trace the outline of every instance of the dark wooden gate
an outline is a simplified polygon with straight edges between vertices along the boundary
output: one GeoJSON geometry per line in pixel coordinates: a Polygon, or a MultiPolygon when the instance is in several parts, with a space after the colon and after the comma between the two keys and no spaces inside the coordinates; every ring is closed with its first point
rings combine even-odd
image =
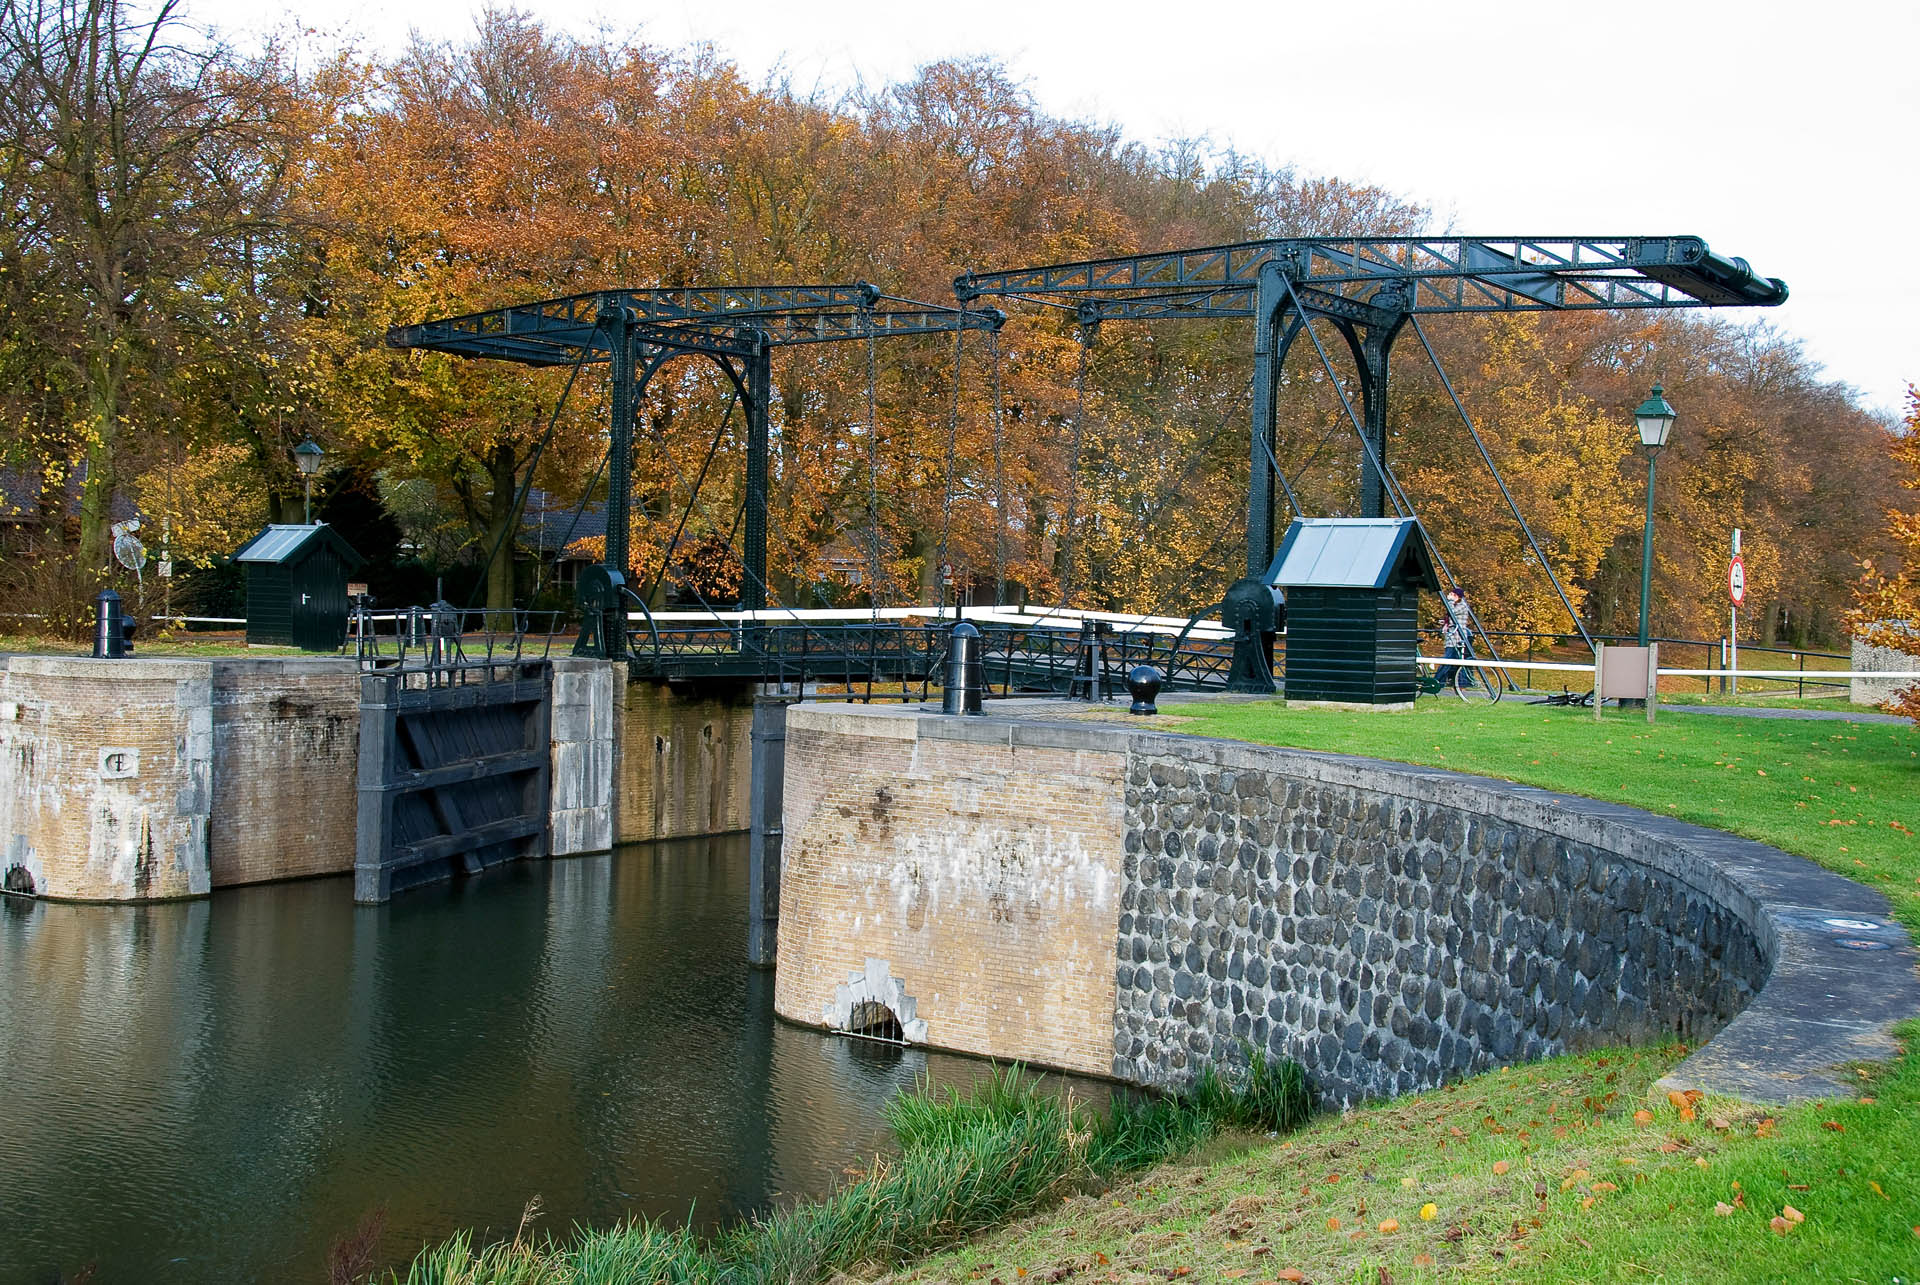
{"type": "Polygon", "coordinates": [[[522,858],[546,856],[549,850],[550,718],[551,665],[543,659],[377,670],[362,675],[355,900],[382,903],[396,892],[522,858]]]}

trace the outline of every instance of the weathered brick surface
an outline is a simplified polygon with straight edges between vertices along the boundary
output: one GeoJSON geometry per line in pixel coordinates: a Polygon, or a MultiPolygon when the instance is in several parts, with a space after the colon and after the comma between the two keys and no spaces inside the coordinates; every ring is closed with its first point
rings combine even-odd
{"type": "Polygon", "coordinates": [[[840,985],[872,959],[882,959],[912,997],[934,1046],[1100,1074],[1110,1070],[1114,995],[1113,940],[1120,885],[1123,756],[1097,751],[985,745],[914,738],[912,716],[866,726],[891,735],[852,735],[835,729],[834,707],[796,706],[789,713],[776,1009],[783,1017],[819,1026],[840,985]]]}
{"type": "Polygon", "coordinates": [[[355,858],[356,777],[359,737],[359,681],[357,663],[343,658],[222,660],[212,663],[214,765],[208,851],[213,887],[351,871],[355,858]]]}
{"type": "Polygon", "coordinates": [[[742,831],[747,828],[751,765],[750,744],[752,696],[681,696],[665,685],[646,682],[621,682],[615,695],[621,702],[614,761],[617,766],[615,822],[619,842],[636,842],[742,831]]]}
{"type": "Polygon", "coordinates": [[[203,661],[118,661],[18,656],[7,658],[0,680],[0,877],[14,890],[81,900],[143,900],[201,895],[208,891],[207,833],[213,753],[211,665],[203,661]]]}

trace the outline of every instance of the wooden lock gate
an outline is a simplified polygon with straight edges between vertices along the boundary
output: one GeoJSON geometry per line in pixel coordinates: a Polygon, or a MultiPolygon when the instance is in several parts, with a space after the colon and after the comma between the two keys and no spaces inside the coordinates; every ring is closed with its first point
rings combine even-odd
{"type": "Polygon", "coordinates": [[[378,669],[362,674],[355,901],[381,903],[400,891],[523,858],[549,854],[550,721],[551,666],[547,659],[520,659],[378,669]]]}

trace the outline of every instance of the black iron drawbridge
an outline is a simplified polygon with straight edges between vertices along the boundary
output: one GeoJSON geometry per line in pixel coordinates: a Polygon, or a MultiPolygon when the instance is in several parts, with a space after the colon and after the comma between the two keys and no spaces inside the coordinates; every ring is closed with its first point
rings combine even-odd
{"type": "MultiPolygon", "coordinates": [[[[610,387],[607,536],[604,562],[582,581],[582,651],[631,659],[637,675],[785,674],[797,644],[817,675],[924,678],[929,659],[903,640],[882,645],[879,621],[848,627],[837,643],[826,625],[731,629],[729,645],[715,645],[712,625],[682,632],[654,625],[632,583],[628,541],[635,422],[648,382],[663,365],[683,355],[709,358],[724,371],[746,414],[742,607],[767,608],[768,448],[772,349],[801,343],[866,342],[870,348],[881,337],[954,333],[956,372],[966,331],[979,331],[996,337],[1005,315],[982,301],[1023,303],[1065,312],[1079,323],[1083,345],[1102,322],[1251,317],[1254,357],[1246,565],[1251,575],[1264,573],[1275,551],[1277,500],[1306,517],[1276,455],[1276,397],[1287,355],[1304,334],[1335,389],[1364,456],[1360,486],[1362,516],[1416,515],[1387,458],[1388,360],[1395,341],[1409,329],[1418,338],[1511,512],[1584,639],[1585,630],[1425,334],[1421,315],[1779,305],[1788,289],[1689,236],[1600,238],[1498,237],[1288,238],[961,275],[955,282],[957,308],[894,297],[869,284],[608,290],[399,327],[387,336],[392,345],[546,366],[608,364],[610,387]],[[1315,323],[1326,322],[1352,353],[1360,396],[1355,409],[1315,323]],[[646,637],[628,634],[629,607],[647,617],[646,637]]],[[[1025,656],[1023,639],[993,640],[988,653],[1025,656]]],[[[1199,685],[1211,666],[1193,665],[1199,685]]]]}

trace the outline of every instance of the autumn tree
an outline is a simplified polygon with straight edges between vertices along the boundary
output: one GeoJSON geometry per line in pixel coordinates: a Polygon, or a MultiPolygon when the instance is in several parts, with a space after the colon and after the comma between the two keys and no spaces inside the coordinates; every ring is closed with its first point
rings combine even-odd
{"type": "MultiPolygon", "coordinates": [[[[1891,649],[1917,658],[1915,668],[1920,668],[1920,504],[1891,504],[1885,511],[1887,538],[1892,547],[1891,556],[1863,562],[1863,575],[1848,621],[1858,639],[1870,645],[1891,649]]],[[[1902,489],[1920,494],[1920,389],[1909,387],[1905,431],[1894,438],[1889,447],[1902,489]]],[[[1920,721],[1920,683],[1898,691],[1888,709],[1920,721]]]]}
{"type": "Polygon", "coordinates": [[[145,17],[121,0],[16,0],[0,10],[0,61],[6,84],[0,95],[0,139],[16,183],[12,207],[25,240],[11,265],[25,277],[9,285],[32,304],[22,319],[71,402],[72,450],[84,460],[77,561],[85,573],[97,575],[107,567],[111,503],[122,476],[126,438],[137,427],[137,398],[163,385],[182,348],[174,333],[176,320],[215,242],[253,215],[237,191],[214,180],[220,158],[251,147],[271,109],[264,78],[216,44],[198,40],[178,22],[174,0],[145,17]]]}

